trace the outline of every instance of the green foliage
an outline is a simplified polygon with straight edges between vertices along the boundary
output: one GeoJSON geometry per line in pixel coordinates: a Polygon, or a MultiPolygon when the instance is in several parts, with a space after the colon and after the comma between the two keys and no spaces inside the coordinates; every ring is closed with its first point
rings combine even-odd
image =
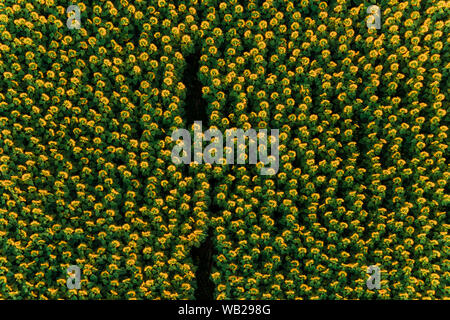
{"type": "Polygon", "coordinates": [[[0,299],[194,299],[199,271],[190,253],[212,234],[214,252],[211,274],[216,299],[440,299],[448,297],[449,262],[447,209],[448,153],[448,86],[448,4],[443,1],[381,1],[382,29],[367,29],[367,3],[345,0],[322,2],[316,0],[286,1],[165,1],[94,1],[77,3],[81,10],[81,30],[67,29],[66,1],[5,1],[0,6],[0,299]],[[171,131],[186,126],[186,57],[200,52],[198,77],[210,125],[224,131],[230,128],[280,129],[280,169],[275,176],[260,176],[258,166],[236,165],[175,166],[171,160],[171,131]],[[77,264],[82,270],[81,290],[67,290],[67,266],[77,264]],[[366,288],[368,265],[378,265],[382,271],[380,291],[366,288]]]}

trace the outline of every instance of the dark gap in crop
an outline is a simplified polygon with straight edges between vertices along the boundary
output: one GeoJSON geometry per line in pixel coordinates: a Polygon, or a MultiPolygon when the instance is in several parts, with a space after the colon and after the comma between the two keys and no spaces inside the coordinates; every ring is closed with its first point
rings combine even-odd
{"type": "MultiPolygon", "coordinates": [[[[211,275],[214,264],[214,255],[217,254],[215,245],[213,240],[214,236],[214,229],[210,226],[207,231],[207,235],[205,239],[198,248],[194,247],[191,252],[194,265],[196,266],[196,273],[197,286],[194,295],[196,300],[215,300],[214,294],[215,290],[215,285],[212,280],[211,275]]],[[[217,188],[219,181],[214,177],[209,180],[211,193],[210,197],[214,199],[217,192],[217,188]]],[[[210,217],[220,212],[220,209],[218,205],[215,201],[210,201],[209,208],[210,217]]]]}
{"type": "Polygon", "coordinates": [[[196,268],[195,274],[196,276],[197,285],[196,289],[194,293],[195,300],[214,300],[214,295],[215,285],[211,278],[211,272],[213,264],[213,254],[214,250],[213,237],[213,229],[210,227],[207,232],[207,237],[198,248],[194,247],[191,252],[193,261],[196,268]]]}
{"type": "Polygon", "coordinates": [[[195,52],[189,55],[185,58],[186,62],[186,67],[184,71],[182,81],[186,88],[186,94],[184,110],[184,116],[187,128],[190,129],[194,121],[202,121],[203,125],[208,123],[207,108],[208,104],[206,100],[203,99],[202,92],[202,88],[203,86],[198,77],[199,65],[201,52],[199,47],[195,52]]]}

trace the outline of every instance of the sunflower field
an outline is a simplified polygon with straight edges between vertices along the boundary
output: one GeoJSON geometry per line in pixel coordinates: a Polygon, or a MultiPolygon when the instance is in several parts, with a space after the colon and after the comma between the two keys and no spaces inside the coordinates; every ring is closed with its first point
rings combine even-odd
{"type": "Polygon", "coordinates": [[[448,166],[450,2],[434,0],[333,0],[109,0],[75,1],[49,0],[0,0],[0,299],[267,299],[445,299],[450,297],[449,222],[448,166]],[[223,132],[228,129],[279,129],[279,170],[273,175],[259,175],[260,165],[173,164],[171,132],[182,127],[193,132],[196,119],[223,132]],[[67,268],[74,264],[82,270],[80,289],[67,288],[67,268]],[[369,265],[380,269],[380,289],[368,289],[369,265]],[[380,8],[380,28],[368,27],[368,8],[374,5],[380,8]],[[79,28],[68,26],[70,4],[79,7],[79,28]]]}

